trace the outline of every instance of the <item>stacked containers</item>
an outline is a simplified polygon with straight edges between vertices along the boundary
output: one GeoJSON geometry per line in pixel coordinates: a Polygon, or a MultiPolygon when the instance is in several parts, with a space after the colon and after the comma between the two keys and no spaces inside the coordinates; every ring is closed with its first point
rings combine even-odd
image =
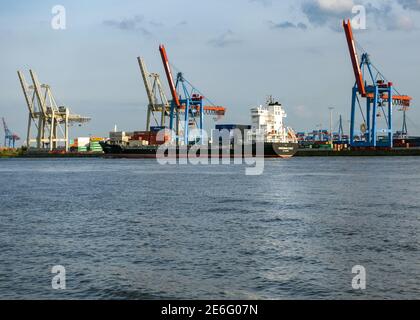
{"type": "Polygon", "coordinates": [[[329,143],[325,144],[321,144],[319,145],[319,149],[324,150],[331,150],[333,149],[333,145],[329,143]]]}
{"type": "Polygon", "coordinates": [[[77,151],[80,152],[86,152],[88,151],[88,147],[90,142],[90,138],[83,137],[79,137],[77,140],[77,151]]]}
{"type": "Polygon", "coordinates": [[[97,140],[93,139],[90,142],[89,147],[89,151],[92,152],[103,152],[103,150],[101,146],[97,140]]]}
{"type": "Polygon", "coordinates": [[[133,141],[142,141],[142,145],[160,145],[170,141],[170,135],[166,133],[163,137],[164,141],[158,141],[157,137],[160,130],[164,129],[164,127],[152,127],[153,130],[149,131],[137,131],[133,133],[130,140],[133,141]]]}

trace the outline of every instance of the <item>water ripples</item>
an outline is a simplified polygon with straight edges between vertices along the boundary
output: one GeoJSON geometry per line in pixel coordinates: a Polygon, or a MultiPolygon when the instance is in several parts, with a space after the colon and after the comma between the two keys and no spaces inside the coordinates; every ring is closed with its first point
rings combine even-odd
{"type": "Polygon", "coordinates": [[[218,299],[275,299],[418,298],[420,294],[419,248],[420,214],[418,158],[376,159],[307,159],[298,158],[287,161],[266,161],[264,176],[246,177],[242,166],[218,166],[214,168],[195,166],[159,166],[153,161],[137,161],[88,159],[0,160],[1,185],[0,190],[0,298],[117,299],[218,299]],[[351,289],[351,268],[357,264],[364,265],[368,271],[368,289],[362,294],[351,289]],[[51,289],[51,266],[63,264],[67,272],[67,290],[59,293],[51,289]],[[412,173],[407,180],[407,170],[412,173]]]}

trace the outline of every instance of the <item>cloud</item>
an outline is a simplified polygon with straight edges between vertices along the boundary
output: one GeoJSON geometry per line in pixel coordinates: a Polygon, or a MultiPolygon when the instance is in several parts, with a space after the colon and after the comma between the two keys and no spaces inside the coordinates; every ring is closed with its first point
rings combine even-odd
{"type": "Polygon", "coordinates": [[[143,22],[144,18],[141,16],[135,16],[132,18],[127,18],[120,20],[105,20],[103,23],[104,25],[117,28],[123,30],[133,30],[137,29],[139,25],[143,22]]]}
{"type": "Polygon", "coordinates": [[[165,25],[161,22],[152,20],[148,22],[150,23],[149,24],[154,27],[162,27],[165,25]]]}
{"type": "Polygon", "coordinates": [[[411,30],[415,29],[415,25],[413,20],[410,17],[406,16],[399,16],[397,20],[397,25],[398,29],[405,30],[411,30]]]}
{"type": "Polygon", "coordinates": [[[369,16],[374,20],[376,25],[378,29],[383,29],[392,31],[395,30],[401,30],[406,31],[413,30],[415,27],[414,21],[410,17],[403,13],[397,11],[390,3],[384,2],[380,6],[376,7],[370,3],[366,4],[366,9],[369,16]]]}
{"type": "Polygon", "coordinates": [[[139,31],[148,36],[152,34],[148,29],[143,26],[144,21],[144,17],[142,16],[136,15],[135,17],[118,20],[106,20],[102,22],[106,26],[115,28],[120,30],[127,31],[139,31]]]}
{"type": "Polygon", "coordinates": [[[398,1],[404,9],[406,9],[420,11],[420,0],[398,0],[398,1]]]}
{"type": "Polygon", "coordinates": [[[249,2],[258,3],[264,6],[264,7],[268,7],[272,5],[272,1],[270,0],[249,0],[249,2]]]}
{"type": "MultiPolygon", "coordinates": [[[[355,16],[352,11],[356,4],[362,5],[366,8],[368,29],[373,26],[379,29],[394,30],[411,30],[415,27],[414,23],[410,17],[403,13],[401,8],[392,1],[371,1],[359,0],[357,3],[353,0],[305,0],[301,6],[301,10],[313,27],[322,27],[326,26],[335,31],[341,31],[341,19],[350,19],[355,16]]],[[[397,0],[403,7],[409,9],[420,10],[420,0],[397,0]]]]}
{"type": "Polygon", "coordinates": [[[230,30],[227,31],[216,38],[209,41],[209,44],[215,47],[222,48],[242,42],[242,41],[235,37],[235,34],[230,30]]]}
{"type": "Polygon", "coordinates": [[[306,16],[308,20],[312,25],[317,26],[321,26],[330,25],[334,21],[338,21],[345,18],[349,17],[351,15],[354,4],[353,0],[315,0],[311,1],[307,1],[303,2],[301,7],[302,11],[306,16]]]}
{"type": "Polygon", "coordinates": [[[394,17],[386,24],[386,28],[389,30],[399,30],[410,31],[416,28],[413,20],[408,16],[402,15],[394,15],[394,17]]]}
{"type": "Polygon", "coordinates": [[[269,21],[270,27],[273,29],[296,29],[305,30],[308,28],[306,24],[300,22],[300,23],[295,24],[289,21],[282,22],[278,23],[274,23],[273,21],[269,21]]]}

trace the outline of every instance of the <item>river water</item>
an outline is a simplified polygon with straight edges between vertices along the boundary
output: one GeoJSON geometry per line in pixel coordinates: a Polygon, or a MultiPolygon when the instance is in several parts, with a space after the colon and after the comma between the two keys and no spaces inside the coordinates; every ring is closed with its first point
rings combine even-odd
{"type": "Polygon", "coordinates": [[[0,159],[0,299],[235,299],[391,299],[420,298],[420,158],[298,158],[266,161],[263,175],[246,176],[244,166],[162,166],[151,160],[53,159],[0,159]],[[66,290],[53,290],[51,268],[61,264],[66,270],[66,290]],[[366,273],[366,290],[355,290],[352,286],[352,268],[356,265],[364,266],[366,273]]]}

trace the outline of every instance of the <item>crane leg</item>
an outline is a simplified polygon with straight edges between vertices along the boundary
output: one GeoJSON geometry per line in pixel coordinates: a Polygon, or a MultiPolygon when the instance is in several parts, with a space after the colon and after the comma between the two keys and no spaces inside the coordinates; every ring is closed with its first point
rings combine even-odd
{"type": "Polygon", "coordinates": [[[352,99],[351,114],[350,133],[350,145],[353,146],[355,145],[355,118],[356,100],[357,90],[355,86],[353,89],[352,99]]]}
{"type": "Polygon", "coordinates": [[[150,131],[151,114],[152,110],[151,108],[152,108],[149,104],[148,108],[147,113],[146,128],[146,131],[150,131]]]}

